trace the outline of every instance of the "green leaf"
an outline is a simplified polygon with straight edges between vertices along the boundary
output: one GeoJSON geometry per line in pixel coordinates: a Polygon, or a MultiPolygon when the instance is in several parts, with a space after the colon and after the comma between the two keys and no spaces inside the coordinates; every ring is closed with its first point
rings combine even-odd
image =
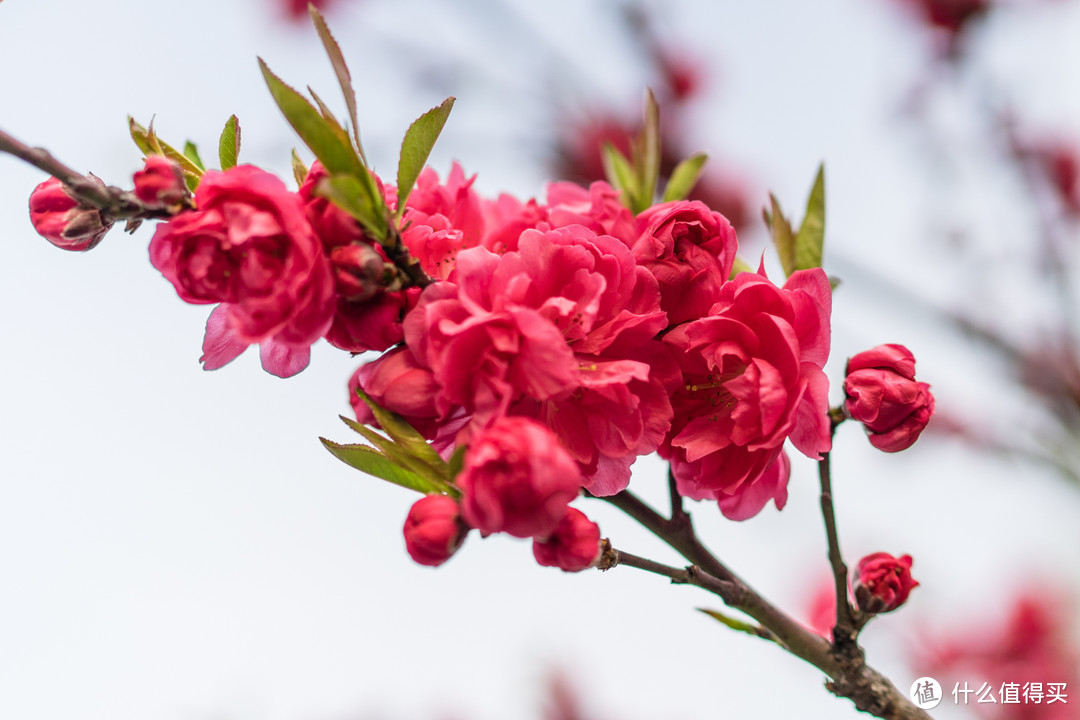
{"type": "Polygon", "coordinates": [[[309,5],[309,14],[326,51],[344,96],[355,140],[355,146],[359,153],[362,161],[367,165],[360,140],[357,115],[356,95],[352,85],[351,76],[339,46],[331,33],[325,20],[314,5],[309,5]]]}
{"type": "Polygon", "coordinates": [[[188,140],[185,143],[183,154],[189,159],[201,170],[205,172],[205,165],[199,155],[197,147],[192,141],[188,140]]]}
{"type": "Polygon", "coordinates": [[[757,625],[734,618],[717,611],[703,608],[695,608],[699,611],[713,618],[732,629],[752,635],[763,639],[767,639],[776,642],[775,638],[757,625]]]}
{"type": "Polygon", "coordinates": [[[291,156],[291,165],[294,176],[298,186],[302,186],[308,173],[308,168],[303,162],[296,150],[293,148],[291,156]]]}
{"type": "Polygon", "coordinates": [[[795,269],[795,254],[794,237],[790,222],[783,214],[775,195],[769,194],[773,212],[766,214],[773,241],[777,251],[785,276],[790,276],[795,269]]]}
{"type": "Polygon", "coordinates": [[[451,483],[463,469],[464,459],[466,449],[466,445],[460,445],[455,448],[448,462],[449,468],[449,476],[451,483]]]}
{"type": "Polygon", "coordinates": [[[307,146],[331,174],[343,174],[358,178],[367,171],[351,144],[342,138],[340,133],[335,130],[336,121],[331,123],[304,97],[272,73],[264,61],[260,57],[258,61],[272,97],[287,121],[307,146]]]}
{"type": "Polygon", "coordinates": [[[661,148],[659,107],[651,90],[646,88],[644,115],[644,122],[640,144],[640,152],[641,156],[637,163],[639,171],[640,191],[638,199],[640,206],[635,212],[639,212],[651,206],[654,200],[659,175],[661,148]]]}
{"type": "Polygon", "coordinates": [[[144,128],[129,115],[129,131],[136,144],[145,155],[157,154],[165,156],[175,161],[180,167],[184,175],[186,184],[190,190],[194,191],[205,171],[185,155],[158,138],[154,132],[152,121],[150,128],[144,128]]]}
{"type": "Polygon", "coordinates": [[[606,176],[610,184],[621,192],[621,201],[627,208],[636,213],[638,190],[638,180],[635,172],[629,160],[610,142],[605,142],[602,147],[602,158],[606,176]]]}
{"type": "MultiPolygon", "coordinates": [[[[385,208],[382,198],[372,186],[353,176],[342,174],[323,178],[315,189],[316,194],[326,198],[358,220],[364,228],[380,242],[385,243],[388,239],[388,227],[385,208]]],[[[366,169],[361,168],[362,172],[367,173],[366,169]]]]}
{"type": "Polygon", "coordinates": [[[667,202],[686,199],[698,181],[702,173],[708,157],[705,153],[698,153],[681,161],[673,170],[666,186],[662,201],[667,202]]]}
{"type": "Polygon", "coordinates": [[[341,445],[320,437],[321,442],[337,458],[352,467],[379,478],[424,494],[439,492],[438,487],[425,478],[395,464],[373,448],[363,445],[341,445]]]}
{"type": "Polygon", "coordinates": [[[744,272],[755,272],[753,268],[750,265],[740,258],[736,257],[733,266],[730,278],[728,279],[733,279],[738,274],[744,272]]]}
{"type": "Polygon", "coordinates": [[[382,429],[396,442],[414,455],[433,467],[446,467],[446,463],[422,435],[401,416],[380,406],[359,388],[357,388],[357,395],[368,405],[382,429]]]}
{"type": "Polygon", "coordinates": [[[221,169],[227,170],[237,165],[241,141],[241,131],[237,116],[233,113],[227,121],[219,138],[218,151],[221,169]]]}
{"type": "Polygon", "coordinates": [[[431,151],[445,124],[455,101],[455,97],[448,97],[443,103],[426,112],[410,125],[402,142],[397,174],[397,182],[398,200],[396,217],[400,218],[404,211],[406,200],[411,191],[429,156],[431,151]]]}
{"type": "Polygon", "coordinates": [[[825,185],[824,164],[819,167],[808,201],[805,215],[794,242],[794,268],[798,270],[821,267],[822,263],[825,226],[825,185]]]}

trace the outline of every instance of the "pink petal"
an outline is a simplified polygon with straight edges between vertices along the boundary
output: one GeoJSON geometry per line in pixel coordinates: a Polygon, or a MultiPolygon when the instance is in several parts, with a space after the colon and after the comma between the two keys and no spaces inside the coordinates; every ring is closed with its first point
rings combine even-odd
{"type": "Polygon", "coordinates": [[[237,338],[228,322],[228,303],[220,303],[211,313],[207,320],[203,346],[203,354],[200,359],[204,370],[215,370],[227,364],[237,357],[247,348],[249,344],[237,338]]]}
{"type": "Polygon", "coordinates": [[[310,360],[310,346],[294,347],[278,342],[272,338],[260,343],[260,358],[264,370],[278,377],[285,378],[293,376],[306,368],[310,360]]]}

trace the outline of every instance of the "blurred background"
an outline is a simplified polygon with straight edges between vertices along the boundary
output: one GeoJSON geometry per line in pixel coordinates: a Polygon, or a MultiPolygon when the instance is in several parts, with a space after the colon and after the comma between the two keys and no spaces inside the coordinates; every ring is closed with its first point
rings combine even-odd
{"type": "MultiPolygon", "coordinates": [[[[760,212],[771,190],[797,222],[819,162],[827,166],[826,271],[838,278],[830,375],[837,404],[846,357],[884,342],[907,344],[937,398],[938,413],[921,443],[899,455],[882,455],[852,423],[836,434],[833,479],[843,548],[850,564],[873,551],[912,555],[919,587],[902,610],[874,621],[862,636],[869,660],[905,691],[916,677],[934,675],[947,694],[935,718],[1080,718],[1080,523],[1080,382],[1077,253],[1080,231],[1080,4],[1063,0],[766,0],[757,3],[477,0],[324,0],[322,5],[355,77],[363,142],[376,172],[391,173],[408,122],[450,94],[459,98],[431,162],[442,174],[458,159],[484,195],[540,196],[550,178],[596,179],[599,139],[622,143],[638,122],[644,86],[657,91],[670,161],[702,149],[711,155],[701,195],[737,224],[743,257],[754,266],[767,246],[760,212]],[[1065,703],[955,703],[952,688],[1014,682],[1068,683],[1065,703]]],[[[731,632],[693,608],[719,608],[711,595],[627,568],[569,575],[535,565],[528,542],[473,536],[454,560],[435,571],[410,562],[400,534],[412,494],[357,473],[330,457],[316,438],[347,439],[345,380],[362,360],[317,344],[309,369],[285,382],[262,372],[254,350],[212,374],[198,366],[207,308],[185,305],[147,260],[148,225],[129,237],[116,230],[91,254],[62,253],[37,236],[28,222],[26,200],[44,173],[0,155],[0,717],[27,720],[517,720],[613,720],[855,717],[853,706],[826,693],[821,673],[762,641],[731,632]]],[[[194,0],[181,4],[9,0],[0,6],[0,128],[114,184],[127,185],[142,161],[125,130],[128,113],[175,145],[191,138],[212,158],[219,131],[234,112],[244,128],[241,159],[290,178],[289,151],[300,144],[275,109],[258,73],[256,54],[289,84],[311,87],[342,111],[331,69],[302,9],[287,0],[194,0]]],[[[700,533],[722,559],[781,607],[813,624],[830,580],[812,462],[794,456],[789,505],[737,525],[706,504],[692,507],[700,533]]],[[[679,559],[603,502],[577,503],[621,549],[675,565],[679,559]]],[[[665,470],[654,457],[637,463],[632,489],[665,508],[665,470]]]]}

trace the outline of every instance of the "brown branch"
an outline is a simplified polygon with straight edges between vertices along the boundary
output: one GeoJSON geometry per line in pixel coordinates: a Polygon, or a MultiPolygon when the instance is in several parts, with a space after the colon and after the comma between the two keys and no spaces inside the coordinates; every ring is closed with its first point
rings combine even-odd
{"type": "Polygon", "coordinates": [[[100,210],[103,224],[107,225],[122,220],[135,220],[170,217],[173,213],[166,209],[146,206],[133,193],[114,186],[108,186],[76,171],[63,163],[42,147],[30,147],[0,129],[0,152],[7,153],[28,163],[59,179],[66,187],[70,195],[85,205],[100,210]]]}
{"type": "Polygon", "coordinates": [[[814,633],[772,604],[741,579],[701,544],[687,514],[685,522],[666,519],[630,492],[624,491],[615,495],[601,498],[622,510],[693,564],[683,571],[632,555],[627,561],[627,554],[608,549],[617,553],[614,557],[602,557],[599,567],[606,569],[620,564],[638,568],[706,589],[722,598],[727,605],[751,617],[772,634],[777,642],[794,655],[822,670],[830,679],[825,685],[833,694],[850,699],[858,709],[888,720],[930,720],[930,716],[918,708],[884,676],[866,664],[860,649],[857,654],[840,652],[824,638],[814,633]]]}

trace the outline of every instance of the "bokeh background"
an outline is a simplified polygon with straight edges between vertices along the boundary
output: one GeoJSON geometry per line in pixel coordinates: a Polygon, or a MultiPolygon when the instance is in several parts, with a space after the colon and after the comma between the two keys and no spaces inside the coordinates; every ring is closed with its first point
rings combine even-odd
{"type": "MultiPolygon", "coordinates": [[[[365,147],[376,170],[391,175],[407,123],[449,94],[459,98],[431,162],[443,174],[458,159],[484,194],[542,195],[545,181],[573,167],[573,144],[601,126],[633,125],[645,85],[673,90],[663,112],[670,147],[710,152],[712,177],[732,215],[739,213],[742,256],[755,265],[767,245],[758,215],[770,192],[798,219],[819,161],[827,167],[826,271],[842,280],[834,299],[833,402],[838,402],[845,358],[882,342],[905,343],[937,396],[939,416],[919,445],[894,457],[873,450],[855,425],[840,427],[833,456],[841,541],[849,562],[876,550],[913,555],[919,587],[904,610],[873,622],[863,637],[870,660],[904,690],[950,652],[968,658],[948,671],[976,686],[1015,664],[1046,668],[1046,682],[1076,677],[1080,539],[1074,357],[1076,210],[1070,203],[1068,155],[1080,135],[1080,6],[1063,0],[1003,2],[949,30],[932,27],[913,4],[896,0],[593,2],[501,0],[338,0],[324,8],[354,73],[365,147]]],[[[348,439],[345,380],[362,360],[317,344],[309,369],[285,382],[262,372],[254,350],[215,373],[197,364],[207,308],[185,305],[147,262],[148,225],[129,237],[115,230],[93,254],[62,253],[35,235],[25,201],[44,173],[0,155],[0,717],[24,720],[496,720],[554,717],[553,677],[577,699],[580,719],[854,718],[854,708],[823,691],[821,673],[761,641],[733,633],[693,608],[719,606],[711,595],[627,568],[570,575],[535,565],[527,541],[473,536],[455,559],[437,570],[415,566],[405,554],[400,526],[414,497],[336,462],[316,438],[348,439]]],[[[142,165],[124,124],[129,113],[176,145],[189,137],[211,158],[224,120],[236,112],[244,129],[241,158],[289,178],[289,149],[299,144],[274,107],[258,73],[256,54],[293,86],[310,85],[341,110],[333,75],[311,27],[271,0],[148,4],[124,0],[8,0],[0,6],[0,128],[116,185],[142,165]]],[[[789,506],[736,525],[706,505],[693,507],[700,532],[727,563],[777,603],[807,621],[828,575],[813,463],[795,457],[789,506]]],[[[578,503],[622,549],[678,565],[676,557],[602,502],[578,503]]],[[[1066,705],[995,715],[943,702],[934,717],[1080,718],[1079,684],[1066,705]]],[[[667,493],[659,461],[639,460],[632,487],[662,507],[667,493]]]]}

